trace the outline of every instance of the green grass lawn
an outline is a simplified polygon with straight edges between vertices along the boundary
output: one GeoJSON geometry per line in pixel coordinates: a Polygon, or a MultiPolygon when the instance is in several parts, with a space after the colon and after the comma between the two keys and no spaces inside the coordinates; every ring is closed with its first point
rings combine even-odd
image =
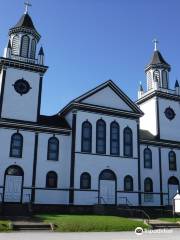
{"type": "Polygon", "coordinates": [[[160,220],[170,222],[180,222],[180,217],[173,217],[169,218],[160,218],[160,220]]]}
{"type": "Polygon", "coordinates": [[[12,229],[8,226],[10,226],[9,223],[11,222],[4,220],[0,220],[0,232],[6,232],[11,230],[12,229]]]}
{"type": "Polygon", "coordinates": [[[133,231],[137,227],[147,228],[148,226],[143,223],[143,221],[137,221],[126,218],[114,216],[108,216],[86,215],[65,215],[47,214],[43,214],[41,215],[37,215],[36,217],[43,221],[55,224],[55,229],[56,231],[65,232],[88,232],[115,231],[133,231]]]}

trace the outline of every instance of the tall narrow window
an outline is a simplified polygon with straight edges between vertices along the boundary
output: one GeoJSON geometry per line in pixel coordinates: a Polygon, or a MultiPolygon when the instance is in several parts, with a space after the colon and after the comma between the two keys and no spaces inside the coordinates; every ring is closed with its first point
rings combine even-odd
{"type": "Polygon", "coordinates": [[[147,177],[144,181],[144,193],[145,191],[144,198],[144,202],[153,202],[153,193],[152,195],[153,191],[153,184],[152,179],[148,177],[148,179],[147,177]]]}
{"type": "Polygon", "coordinates": [[[19,37],[20,36],[16,35],[13,37],[12,44],[12,54],[15,55],[19,55],[19,37]]]}
{"type": "Polygon", "coordinates": [[[33,39],[32,38],[31,45],[30,58],[33,59],[35,59],[36,47],[36,41],[37,40],[33,39]]]}
{"type": "Polygon", "coordinates": [[[57,161],[59,156],[58,157],[59,153],[59,140],[55,137],[51,137],[48,142],[48,150],[47,159],[49,160],[53,160],[57,161]]]}
{"type": "Polygon", "coordinates": [[[133,191],[133,178],[131,176],[127,175],[124,179],[124,191],[133,191]]]}
{"type": "Polygon", "coordinates": [[[23,141],[23,136],[21,134],[17,133],[13,134],[11,138],[10,153],[10,157],[22,158],[20,157],[22,157],[23,141]]]}
{"type": "Polygon", "coordinates": [[[162,73],[162,87],[166,89],[168,88],[168,76],[167,71],[163,70],[162,73]]]}
{"type": "Polygon", "coordinates": [[[105,122],[101,119],[102,120],[98,120],[96,124],[96,152],[100,154],[105,154],[106,152],[106,126],[105,122]]]}
{"type": "Polygon", "coordinates": [[[153,183],[151,178],[146,178],[144,181],[144,192],[151,192],[152,194],[153,190],[153,183]]]}
{"type": "Polygon", "coordinates": [[[174,151],[170,151],[169,154],[169,170],[177,170],[176,163],[176,155],[174,151]]]}
{"type": "Polygon", "coordinates": [[[51,171],[47,173],[46,178],[46,187],[49,188],[57,188],[57,173],[53,171],[51,171]]]}
{"type": "Polygon", "coordinates": [[[91,177],[89,173],[85,172],[86,173],[82,173],[80,177],[80,188],[83,189],[90,189],[91,187],[91,177]]]}
{"type": "Polygon", "coordinates": [[[144,168],[152,168],[152,153],[150,149],[149,148],[145,148],[147,149],[144,149],[144,168]]]}
{"type": "Polygon", "coordinates": [[[124,156],[128,157],[132,157],[133,155],[133,148],[132,143],[133,145],[133,139],[132,130],[128,127],[127,126],[124,130],[124,156]]]}
{"type": "Polygon", "coordinates": [[[110,154],[113,155],[119,155],[119,125],[118,123],[114,121],[114,122],[111,123],[110,130],[110,154]]]}
{"type": "Polygon", "coordinates": [[[82,128],[82,137],[81,142],[82,140],[81,146],[81,150],[82,152],[86,152],[90,153],[92,150],[92,126],[90,122],[86,121],[84,123],[83,121],[82,128]]]}
{"type": "Polygon", "coordinates": [[[28,36],[27,35],[23,35],[25,36],[22,36],[21,43],[21,51],[20,55],[23,57],[27,58],[28,57],[29,47],[29,42],[30,40],[28,36]]]}
{"type": "Polygon", "coordinates": [[[158,70],[155,70],[153,74],[154,81],[157,81],[159,84],[160,80],[160,74],[158,70]]]}

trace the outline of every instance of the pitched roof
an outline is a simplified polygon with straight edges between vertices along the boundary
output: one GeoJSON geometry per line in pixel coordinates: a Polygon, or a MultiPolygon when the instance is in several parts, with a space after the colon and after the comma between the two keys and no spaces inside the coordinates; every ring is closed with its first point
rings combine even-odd
{"type": "Polygon", "coordinates": [[[13,28],[23,27],[28,28],[35,30],[36,30],[35,28],[32,20],[28,13],[24,13],[26,14],[23,14],[19,21],[17,23],[13,28]]]}
{"type": "MultiPolygon", "coordinates": [[[[89,97],[107,87],[110,87],[121,99],[125,101],[128,106],[132,109],[134,113],[139,115],[143,115],[143,113],[137,105],[121,90],[112,80],[109,80],[105,82],[96,87],[82,95],[77,98],[73,100],[60,111],[59,114],[64,114],[69,108],[73,107],[73,104],[75,104],[77,108],[78,103],[79,104],[81,104],[85,105],[87,104],[83,102],[84,100],[85,99],[89,97]]],[[[89,105],[90,107],[90,104],[89,105]]]]}
{"type": "Polygon", "coordinates": [[[65,118],[60,116],[56,114],[56,115],[49,116],[41,115],[40,116],[38,122],[38,124],[47,126],[52,127],[56,127],[66,129],[71,129],[69,125],[65,119],[65,118]]]}
{"type": "Polygon", "coordinates": [[[40,39],[40,36],[35,27],[31,18],[28,13],[24,13],[16,24],[16,25],[11,28],[10,29],[9,34],[13,33],[11,32],[15,32],[19,31],[19,28],[22,28],[24,31],[25,29],[30,31],[30,30],[35,34],[38,39],[40,39]]]}
{"type": "Polygon", "coordinates": [[[154,65],[158,64],[162,64],[169,65],[164,59],[160,52],[157,50],[155,51],[154,51],[152,59],[150,63],[150,64],[154,65]]]}

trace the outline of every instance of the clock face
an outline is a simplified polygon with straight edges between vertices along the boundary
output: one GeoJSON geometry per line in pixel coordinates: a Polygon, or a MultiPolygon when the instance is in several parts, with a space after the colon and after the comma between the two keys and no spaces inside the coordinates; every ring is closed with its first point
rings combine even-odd
{"type": "Polygon", "coordinates": [[[176,115],[173,109],[169,107],[165,109],[165,113],[164,111],[166,117],[170,120],[174,119],[175,115],[176,115]]]}
{"type": "Polygon", "coordinates": [[[18,94],[19,93],[21,95],[28,93],[28,92],[31,88],[28,82],[22,78],[22,79],[17,80],[14,84],[14,86],[13,84],[14,88],[18,94]]]}

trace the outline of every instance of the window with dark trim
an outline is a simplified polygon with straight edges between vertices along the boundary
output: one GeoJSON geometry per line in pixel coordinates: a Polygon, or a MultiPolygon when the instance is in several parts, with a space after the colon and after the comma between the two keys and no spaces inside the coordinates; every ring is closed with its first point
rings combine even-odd
{"type": "Polygon", "coordinates": [[[170,151],[169,154],[169,170],[177,170],[176,161],[176,155],[174,151],[170,151]]]}
{"type": "Polygon", "coordinates": [[[106,154],[106,124],[104,120],[101,119],[97,121],[96,126],[96,152],[100,154],[106,154]]]}
{"type": "Polygon", "coordinates": [[[57,188],[57,173],[53,171],[51,171],[47,173],[46,178],[46,187],[49,188],[57,188]]]}
{"type": "Polygon", "coordinates": [[[47,158],[48,160],[52,160],[57,161],[59,157],[59,140],[55,137],[51,137],[48,141],[48,149],[47,158]]]}
{"type": "Polygon", "coordinates": [[[133,178],[129,175],[127,175],[124,179],[124,191],[133,191],[133,178]]]}
{"type": "Polygon", "coordinates": [[[81,146],[81,150],[82,152],[86,152],[91,153],[92,149],[92,126],[90,122],[88,121],[86,121],[82,123],[82,133],[81,146]]]}
{"type": "Polygon", "coordinates": [[[86,173],[82,173],[80,177],[80,189],[90,189],[91,187],[91,177],[89,173],[85,172],[86,173]]]}
{"type": "Polygon", "coordinates": [[[22,158],[23,141],[23,136],[19,133],[14,133],[11,137],[10,152],[10,157],[22,158]]]}
{"type": "Polygon", "coordinates": [[[19,55],[19,47],[20,43],[19,36],[17,35],[15,35],[12,40],[12,54],[15,55],[19,55]]]}
{"type": "Polygon", "coordinates": [[[25,35],[23,37],[22,35],[21,42],[21,50],[20,55],[23,57],[27,58],[28,57],[29,49],[29,44],[30,40],[29,36],[25,35]]]}
{"type": "Polygon", "coordinates": [[[151,192],[152,194],[153,190],[153,184],[152,179],[148,177],[148,179],[147,177],[144,181],[144,192],[151,192]]]}
{"type": "Polygon", "coordinates": [[[114,121],[114,122],[111,123],[110,128],[110,154],[113,155],[119,155],[119,125],[118,123],[114,121]]]}
{"type": "Polygon", "coordinates": [[[148,147],[144,149],[144,168],[152,168],[152,153],[151,149],[149,149],[148,147]]]}
{"type": "Polygon", "coordinates": [[[30,58],[33,59],[35,58],[36,50],[36,41],[37,40],[33,39],[32,38],[31,45],[30,58]]]}
{"type": "Polygon", "coordinates": [[[133,155],[133,139],[132,130],[128,127],[127,126],[124,130],[124,156],[128,157],[132,157],[133,155]]]}

